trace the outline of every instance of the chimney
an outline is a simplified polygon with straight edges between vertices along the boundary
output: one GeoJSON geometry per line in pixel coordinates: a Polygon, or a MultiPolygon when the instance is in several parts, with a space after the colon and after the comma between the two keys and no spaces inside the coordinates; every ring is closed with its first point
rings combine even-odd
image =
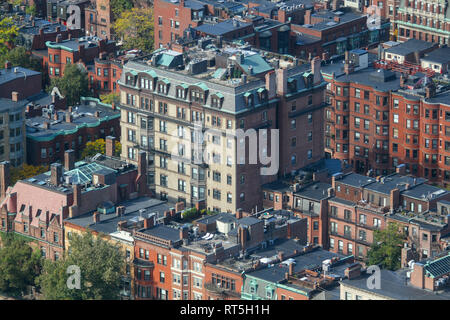
{"type": "Polygon", "coordinates": [[[425,274],[424,265],[420,263],[414,263],[412,273],[411,271],[410,278],[410,284],[415,287],[422,289],[426,288],[425,287],[425,274]]]}
{"type": "Polygon", "coordinates": [[[396,169],[396,173],[397,173],[401,175],[405,175],[406,173],[406,168],[405,164],[401,164],[397,166],[396,169]]]}
{"type": "Polygon", "coordinates": [[[67,171],[74,169],[75,157],[75,151],[71,149],[67,150],[66,150],[64,154],[64,169],[67,171]]]}
{"type": "Polygon", "coordinates": [[[2,200],[6,195],[6,192],[10,182],[10,164],[8,161],[4,161],[0,163],[0,196],[2,200]]]}
{"type": "Polygon", "coordinates": [[[94,211],[93,217],[93,221],[95,224],[99,222],[100,222],[101,216],[100,218],[100,213],[96,211],[95,213],[94,211]]]}
{"type": "Polygon", "coordinates": [[[59,186],[61,182],[62,178],[62,165],[58,163],[54,163],[52,164],[51,165],[51,184],[55,186],[59,186]]]}
{"type": "Polygon", "coordinates": [[[151,214],[149,214],[144,220],[144,229],[152,228],[155,224],[155,214],[153,213],[151,214]]]}
{"type": "MultiPolygon", "coordinates": [[[[106,155],[111,157],[114,156],[115,152],[115,142],[116,138],[112,136],[107,136],[105,140],[106,140],[106,144],[105,147],[106,151],[106,155]]],[[[140,157],[139,158],[140,160],[140,157]]]]}
{"type": "Polygon", "coordinates": [[[321,59],[317,56],[318,57],[314,57],[311,63],[312,70],[313,76],[313,85],[316,85],[320,83],[321,81],[321,70],[320,72],[321,66],[321,59]]]}
{"type": "Polygon", "coordinates": [[[242,219],[243,215],[243,209],[239,208],[236,212],[236,219],[242,219]]]}
{"type": "Polygon", "coordinates": [[[39,36],[42,38],[44,35],[44,30],[45,29],[41,28],[39,30],[39,36]]]}
{"type": "Polygon", "coordinates": [[[72,123],[73,121],[73,114],[72,116],[71,112],[66,112],[65,119],[67,123],[72,123]]]}
{"type": "Polygon", "coordinates": [[[80,207],[81,205],[81,184],[80,184],[77,183],[72,185],[73,193],[73,206],[77,206],[80,207]]]}
{"type": "Polygon", "coordinates": [[[5,64],[5,69],[11,69],[12,65],[13,64],[9,61],[6,61],[5,64]]]}
{"type": "Polygon", "coordinates": [[[58,113],[56,110],[55,113],[53,115],[53,120],[57,121],[58,119],[58,113]]]}
{"type": "MultiPolygon", "coordinates": [[[[62,38],[61,34],[57,34],[56,39],[56,43],[61,43],[62,42],[62,38]]],[[[58,33],[58,30],[57,31],[58,33]]]]}
{"type": "Polygon", "coordinates": [[[332,187],[331,188],[335,190],[336,190],[336,177],[334,176],[332,176],[332,180],[331,183],[332,187]]]}
{"type": "Polygon", "coordinates": [[[189,229],[187,227],[183,226],[180,229],[180,239],[188,239],[189,233],[189,229]]]}
{"type": "Polygon", "coordinates": [[[95,111],[94,114],[95,117],[98,118],[100,117],[100,112],[99,111],[95,111]]]}
{"type": "Polygon", "coordinates": [[[290,263],[289,266],[289,275],[293,275],[294,273],[294,265],[295,267],[294,263],[290,263]]]}
{"type": "Polygon", "coordinates": [[[117,223],[117,227],[118,231],[124,230],[127,226],[127,221],[120,221],[117,223]]]}
{"type": "Polygon", "coordinates": [[[46,121],[44,121],[43,124],[43,128],[45,129],[49,129],[50,127],[50,123],[46,121]]]}
{"type": "Polygon", "coordinates": [[[238,230],[239,230],[239,238],[242,250],[245,250],[247,241],[247,231],[245,227],[241,225],[238,230]]]}
{"type": "Polygon", "coordinates": [[[304,24],[311,24],[311,9],[309,9],[305,11],[304,18],[304,24]]]}
{"type": "Polygon", "coordinates": [[[284,252],[280,251],[278,254],[278,258],[281,263],[284,259],[284,252]]]}
{"type": "Polygon", "coordinates": [[[19,100],[19,92],[15,91],[14,90],[11,94],[12,97],[11,98],[13,102],[18,102],[19,100]]]}
{"type": "Polygon", "coordinates": [[[435,88],[434,84],[430,84],[432,85],[427,85],[425,89],[425,94],[427,99],[434,97],[436,93],[436,86],[435,88]]]}
{"type": "Polygon", "coordinates": [[[287,92],[287,73],[288,75],[287,69],[277,69],[276,72],[277,92],[279,95],[284,96],[287,92]]]}
{"type": "Polygon", "coordinates": [[[400,193],[399,189],[395,188],[390,191],[390,208],[391,212],[397,208],[399,204],[400,200],[400,193]]]}
{"type": "Polygon", "coordinates": [[[328,60],[329,58],[329,53],[327,52],[323,52],[322,55],[322,60],[328,60]]]}
{"type": "Polygon", "coordinates": [[[266,89],[268,92],[268,97],[269,99],[273,98],[276,94],[276,76],[275,71],[271,71],[265,74],[265,85],[266,89]]]}
{"type": "Polygon", "coordinates": [[[177,202],[175,205],[175,212],[181,212],[183,209],[184,211],[185,205],[183,201],[179,201],[181,202],[177,202]]]}
{"type": "Polygon", "coordinates": [[[349,280],[357,278],[361,275],[361,268],[362,268],[361,264],[357,263],[353,265],[346,268],[344,272],[345,275],[349,280]]]}
{"type": "Polygon", "coordinates": [[[116,208],[116,216],[119,217],[125,214],[125,207],[123,206],[119,206],[117,207],[116,208]]]}
{"type": "Polygon", "coordinates": [[[407,77],[402,73],[401,72],[400,79],[400,87],[403,88],[404,88],[406,80],[407,80],[407,77]]]}
{"type": "Polygon", "coordinates": [[[334,22],[335,22],[339,23],[340,21],[340,17],[338,16],[334,16],[334,22]]]}

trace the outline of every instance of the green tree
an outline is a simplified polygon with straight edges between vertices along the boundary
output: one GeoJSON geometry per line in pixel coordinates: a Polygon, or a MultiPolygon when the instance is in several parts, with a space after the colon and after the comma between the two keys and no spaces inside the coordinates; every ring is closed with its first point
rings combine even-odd
{"type": "MultiPolygon", "coordinates": [[[[91,157],[98,153],[105,154],[106,152],[106,143],[104,139],[97,139],[97,140],[90,142],[88,142],[82,152],[81,157],[83,159],[87,157],[91,157]]],[[[121,150],[121,146],[120,142],[116,141],[115,146],[115,156],[120,156],[121,150]]]]}
{"type": "Polygon", "coordinates": [[[145,52],[149,52],[153,51],[154,41],[153,11],[151,8],[150,8],[134,8],[130,10],[123,11],[115,22],[113,27],[118,37],[122,39],[124,49],[140,49],[145,52]]]}
{"type": "Polygon", "coordinates": [[[108,93],[110,94],[100,95],[100,98],[101,102],[108,104],[116,103],[117,105],[120,101],[120,97],[118,93],[108,93]]]}
{"type": "Polygon", "coordinates": [[[37,71],[42,72],[42,68],[41,64],[37,59],[33,58],[31,54],[27,52],[25,48],[20,46],[18,46],[13,49],[2,55],[0,55],[0,65],[4,65],[6,61],[11,62],[12,66],[19,66],[37,71]]]}
{"type": "Polygon", "coordinates": [[[36,6],[34,5],[27,5],[26,10],[25,9],[26,14],[34,16],[36,15],[36,6]]]}
{"type": "Polygon", "coordinates": [[[133,8],[133,2],[130,0],[111,0],[111,2],[110,4],[114,19],[115,18],[119,17],[124,11],[129,10],[133,8]]]}
{"type": "Polygon", "coordinates": [[[39,252],[32,249],[24,239],[17,238],[14,234],[7,234],[2,237],[3,246],[0,250],[0,291],[16,296],[20,296],[26,292],[27,286],[34,285],[35,278],[39,275],[41,263],[41,257],[39,252]]]}
{"type": "Polygon", "coordinates": [[[378,265],[383,268],[391,270],[398,270],[401,266],[401,249],[406,238],[404,234],[397,223],[389,223],[386,229],[382,230],[376,230],[374,233],[374,240],[368,252],[367,261],[368,265],[378,265]]]}
{"type": "Polygon", "coordinates": [[[61,260],[55,262],[51,261],[46,261],[43,267],[42,274],[38,277],[37,282],[45,299],[92,300],[113,300],[119,298],[121,280],[125,267],[125,255],[118,245],[113,244],[99,237],[94,237],[89,231],[82,234],[74,234],[70,240],[70,253],[61,260]],[[80,267],[80,289],[70,289],[66,286],[69,275],[66,269],[72,265],[80,267]]]}
{"type": "Polygon", "coordinates": [[[30,165],[26,164],[23,164],[23,165],[19,167],[15,167],[11,168],[11,185],[13,185],[19,180],[21,180],[29,178],[43,173],[47,171],[48,171],[48,167],[43,165],[37,166],[30,165]]]}
{"type": "Polygon", "coordinates": [[[65,68],[63,77],[52,78],[50,84],[47,88],[47,91],[50,92],[55,86],[59,89],[61,93],[66,99],[68,106],[73,105],[79,102],[81,96],[89,96],[90,94],[88,87],[88,78],[87,73],[83,70],[76,64],[68,64],[65,68]]]}
{"type": "Polygon", "coordinates": [[[0,55],[3,55],[7,53],[9,49],[13,44],[14,39],[18,36],[18,28],[14,23],[14,21],[12,17],[6,17],[1,20],[0,21],[0,55]]]}

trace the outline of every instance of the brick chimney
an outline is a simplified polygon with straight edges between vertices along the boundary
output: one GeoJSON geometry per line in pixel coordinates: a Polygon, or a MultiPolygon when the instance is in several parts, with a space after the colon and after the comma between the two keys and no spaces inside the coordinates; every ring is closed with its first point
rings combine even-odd
{"type": "Polygon", "coordinates": [[[311,24],[311,9],[309,9],[305,11],[304,18],[304,24],[311,24]]]}
{"type": "Polygon", "coordinates": [[[184,202],[180,201],[181,202],[177,202],[175,205],[175,210],[176,212],[180,212],[180,211],[184,210],[185,206],[184,202]]]}
{"type": "Polygon", "coordinates": [[[81,205],[81,192],[82,194],[81,185],[77,183],[72,185],[73,191],[73,206],[77,206],[80,207],[81,205]]]}
{"type": "Polygon", "coordinates": [[[358,278],[361,274],[361,268],[362,268],[361,264],[357,263],[346,268],[344,272],[345,276],[346,277],[351,280],[352,279],[358,278]]]}
{"type": "Polygon", "coordinates": [[[280,251],[278,254],[278,258],[280,262],[283,261],[285,256],[284,257],[284,252],[280,251]]]}
{"type": "Polygon", "coordinates": [[[124,230],[127,226],[127,221],[120,221],[117,223],[117,227],[118,231],[124,230]]]}
{"type": "Polygon", "coordinates": [[[405,175],[406,173],[406,168],[405,164],[401,164],[397,166],[396,169],[396,173],[397,173],[401,175],[405,175]]]}
{"type": "Polygon", "coordinates": [[[403,88],[404,88],[405,84],[407,80],[407,76],[406,76],[402,73],[401,72],[400,79],[400,87],[403,88]]]}
{"type": "Polygon", "coordinates": [[[75,151],[71,149],[67,150],[66,150],[64,154],[64,169],[67,171],[74,169],[75,159],[75,151]]]}
{"type": "Polygon", "coordinates": [[[61,43],[62,42],[62,38],[61,34],[57,34],[56,39],[56,43],[61,43]]]}
{"type": "Polygon", "coordinates": [[[125,207],[123,206],[117,206],[116,209],[116,216],[119,217],[124,215],[125,213],[125,207]]]}
{"type": "Polygon", "coordinates": [[[73,114],[72,116],[71,112],[66,112],[65,119],[66,122],[68,123],[72,123],[73,121],[73,114]]]}
{"type": "Polygon", "coordinates": [[[334,22],[335,22],[339,23],[340,21],[340,17],[338,16],[334,16],[334,22]]]}
{"type": "Polygon", "coordinates": [[[187,227],[183,226],[180,229],[180,239],[188,239],[189,233],[189,229],[187,227]]]}
{"type": "Polygon", "coordinates": [[[243,217],[243,209],[239,208],[238,210],[237,208],[236,215],[236,219],[242,219],[243,217]]]}
{"type": "Polygon", "coordinates": [[[50,127],[50,123],[48,121],[44,121],[43,124],[43,128],[45,129],[49,129],[50,127]]]}
{"type": "Polygon", "coordinates": [[[94,114],[95,117],[98,118],[100,117],[100,112],[99,111],[95,111],[94,114]]]}
{"type": "Polygon", "coordinates": [[[434,97],[436,93],[436,88],[432,83],[431,85],[427,85],[425,89],[425,94],[427,99],[434,97]]]}
{"type": "Polygon", "coordinates": [[[239,234],[239,239],[242,251],[243,250],[245,250],[247,242],[247,231],[245,227],[243,226],[239,226],[239,230],[238,228],[239,234]]]}
{"type": "Polygon", "coordinates": [[[398,207],[400,200],[400,193],[399,189],[395,188],[390,191],[390,209],[391,211],[396,209],[398,207]]]}
{"type": "Polygon", "coordinates": [[[275,71],[271,71],[265,74],[265,87],[268,92],[268,97],[269,99],[273,98],[276,94],[276,76],[275,71]]]}
{"type": "Polygon", "coordinates": [[[313,75],[313,85],[316,85],[320,83],[321,81],[321,59],[317,56],[318,57],[314,57],[311,62],[311,66],[313,75]]]}
{"type": "Polygon", "coordinates": [[[290,263],[289,266],[289,275],[293,275],[294,273],[294,269],[295,265],[294,263],[290,263]]]}
{"type": "Polygon", "coordinates": [[[111,157],[114,156],[115,152],[115,142],[116,138],[112,136],[107,136],[105,140],[105,147],[106,155],[111,157]]]}
{"type": "Polygon", "coordinates": [[[152,228],[155,224],[155,219],[156,217],[154,213],[153,213],[149,215],[144,219],[144,229],[152,228]]]}
{"type": "Polygon", "coordinates": [[[6,195],[6,192],[10,182],[10,164],[8,161],[4,161],[0,163],[0,196],[2,200],[6,195]]]}
{"type": "Polygon", "coordinates": [[[5,69],[11,69],[12,65],[13,64],[9,61],[6,61],[5,64],[5,69]]]}
{"type": "Polygon", "coordinates": [[[53,115],[53,120],[57,121],[58,119],[58,113],[56,110],[55,113],[53,115]]]}
{"type": "Polygon", "coordinates": [[[20,96],[19,92],[15,91],[14,90],[11,94],[11,98],[13,102],[17,102],[20,101],[20,96]]]}
{"type": "Polygon", "coordinates": [[[61,184],[62,176],[62,165],[58,163],[54,163],[52,164],[51,165],[51,184],[55,186],[59,186],[61,184]]]}
{"type": "Polygon", "coordinates": [[[287,69],[277,69],[276,72],[277,92],[280,95],[285,95],[287,92],[287,77],[288,73],[287,69]]]}
{"type": "Polygon", "coordinates": [[[100,222],[101,216],[100,218],[100,213],[96,211],[95,213],[94,211],[93,218],[93,222],[96,223],[100,222]]]}

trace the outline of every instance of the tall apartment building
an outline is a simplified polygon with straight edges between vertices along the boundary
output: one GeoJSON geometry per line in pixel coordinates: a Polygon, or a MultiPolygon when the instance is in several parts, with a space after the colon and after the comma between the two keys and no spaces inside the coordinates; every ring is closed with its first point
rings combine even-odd
{"type": "MultiPolygon", "coordinates": [[[[329,82],[327,90],[327,101],[329,105],[326,110],[325,147],[328,153],[333,157],[348,163],[358,172],[379,176],[394,172],[397,165],[405,164],[406,172],[438,183],[447,184],[450,178],[450,158],[447,153],[450,148],[447,129],[448,115],[448,80],[438,74],[432,77],[423,73],[402,74],[398,71],[368,67],[366,52],[357,50],[349,53],[345,64],[330,64],[322,68],[325,81],[329,82]],[[441,80],[441,85],[435,85],[435,79],[441,80]]],[[[401,45],[391,48],[402,47],[402,59],[411,59],[414,55],[416,64],[420,69],[420,62],[429,59],[427,55],[421,58],[411,47],[401,45]]],[[[444,48],[438,49],[429,53],[445,52],[444,48]]],[[[393,55],[395,51],[387,50],[384,55],[393,55]]],[[[408,42],[421,44],[420,40],[409,40],[408,42]]],[[[424,70],[432,71],[428,65],[424,70]]]]}
{"type": "MultiPolygon", "coordinates": [[[[171,50],[156,51],[151,58],[129,61],[124,67],[120,81],[121,97],[122,156],[132,162],[136,160],[136,152],[140,149],[149,152],[149,175],[150,187],[159,198],[185,202],[189,207],[201,200],[205,200],[210,210],[235,212],[239,207],[249,212],[262,207],[261,185],[274,180],[278,174],[288,174],[323,157],[323,95],[325,87],[320,74],[320,59],[313,60],[312,66],[307,65],[297,66],[278,59],[271,61],[274,67],[258,54],[247,49],[235,47],[218,48],[212,43],[201,42],[201,46],[209,48],[194,47],[182,54],[171,50]],[[226,133],[236,129],[255,129],[264,134],[260,129],[279,129],[279,164],[280,172],[261,175],[260,169],[267,166],[260,164],[249,164],[248,139],[227,137],[226,133]],[[196,141],[194,121],[199,121],[203,132],[209,130],[204,145],[209,150],[197,165],[199,155],[190,144],[196,141]],[[238,148],[246,145],[246,156],[237,160],[238,148]]],[[[270,146],[260,148],[263,155],[270,154],[270,146]]],[[[271,139],[270,130],[267,130],[267,142],[271,139]]]]}
{"type": "MultiPolygon", "coordinates": [[[[450,12],[449,1],[432,1],[400,0],[396,11],[397,15],[393,12],[391,16],[395,31],[398,35],[398,40],[403,41],[411,38],[448,45],[450,37],[450,24],[449,20],[450,12]]],[[[394,10],[395,5],[389,5],[389,12],[394,10]]]]}
{"type": "Polygon", "coordinates": [[[110,3],[110,0],[98,0],[91,4],[85,8],[85,25],[86,35],[97,36],[103,39],[112,39],[112,28],[113,16],[110,3]]]}

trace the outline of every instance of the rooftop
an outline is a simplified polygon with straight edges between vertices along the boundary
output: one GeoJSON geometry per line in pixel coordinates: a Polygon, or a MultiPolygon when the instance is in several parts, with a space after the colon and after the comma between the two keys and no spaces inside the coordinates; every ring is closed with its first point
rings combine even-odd
{"type": "Polygon", "coordinates": [[[41,73],[30,69],[22,68],[24,67],[16,66],[18,67],[13,67],[5,69],[1,69],[0,72],[0,85],[2,85],[14,80],[21,78],[25,78],[33,76],[38,75],[41,73]]]}
{"type": "Polygon", "coordinates": [[[386,49],[385,52],[388,53],[402,55],[407,55],[415,52],[419,52],[432,48],[436,44],[416,39],[410,39],[400,44],[390,48],[386,49]]]}
{"type": "Polygon", "coordinates": [[[443,64],[448,63],[450,62],[450,47],[443,47],[445,48],[440,48],[433,51],[425,55],[421,60],[426,61],[443,64]]]}

